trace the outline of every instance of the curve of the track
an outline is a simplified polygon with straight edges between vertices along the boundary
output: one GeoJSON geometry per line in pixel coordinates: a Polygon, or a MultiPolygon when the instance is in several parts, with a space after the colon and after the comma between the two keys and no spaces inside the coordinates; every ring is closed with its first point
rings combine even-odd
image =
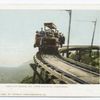
{"type": "Polygon", "coordinates": [[[85,70],[79,68],[75,65],[73,65],[69,63],[67,63],[61,59],[54,55],[42,54],[42,56],[43,60],[51,65],[55,66],[56,68],[63,71],[64,72],[74,76],[75,77],[76,77],[90,84],[99,84],[100,82],[100,76],[85,70]]]}

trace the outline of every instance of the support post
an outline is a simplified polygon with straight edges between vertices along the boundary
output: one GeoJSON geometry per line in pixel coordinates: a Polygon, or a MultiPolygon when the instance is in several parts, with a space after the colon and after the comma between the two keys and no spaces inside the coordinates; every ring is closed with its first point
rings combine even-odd
{"type": "Polygon", "coordinates": [[[38,71],[37,68],[38,67],[40,66],[35,64],[30,64],[30,65],[32,68],[34,72],[33,77],[33,83],[35,81],[36,83],[36,78],[37,76],[40,82],[40,79],[43,84],[44,81],[42,77],[38,71]]]}
{"type": "Polygon", "coordinates": [[[81,59],[81,52],[82,50],[80,48],[79,53],[79,63],[81,59]]]}
{"type": "MultiPolygon", "coordinates": [[[[44,69],[42,67],[41,70],[40,75],[43,79],[44,81],[44,69]]],[[[45,83],[43,81],[39,80],[39,83],[45,83]]]]}
{"type": "Polygon", "coordinates": [[[46,70],[45,72],[45,82],[48,83],[49,83],[49,75],[47,74],[49,74],[46,70]]]}
{"type": "MultiPolygon", "coordinates": [[[[35,83],[36,81],[36,70],[35,72],[34,70],[33,75],[32,83],[35,83]]],[[[34,69],[37,70],[37,69],[36,65],[34,69]]]]}
{"type": "Polygon", "coordinates": [[[64,56],[64,52],[62,52],[62,56],[64,56]]]}

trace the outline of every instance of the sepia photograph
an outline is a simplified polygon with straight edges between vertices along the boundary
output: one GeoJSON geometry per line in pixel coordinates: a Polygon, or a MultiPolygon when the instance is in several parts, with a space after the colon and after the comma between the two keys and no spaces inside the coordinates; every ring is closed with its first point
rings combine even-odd
{"type": "Polygon", "coordinates": [[[100,7],[96,5],[92,7],[93,6],[86,6],[78,5],[74,6],[68,5],[14,5],[6,5],[4,6],[0,6],[0,96],[24,96],[47,97],[96,97],[100,94],[99,90],[100,82],[100,28],[100,7]]]}

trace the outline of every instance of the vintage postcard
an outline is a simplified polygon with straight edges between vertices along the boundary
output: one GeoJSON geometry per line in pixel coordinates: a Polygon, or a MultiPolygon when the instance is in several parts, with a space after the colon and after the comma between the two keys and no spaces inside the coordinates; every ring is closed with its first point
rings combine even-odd
{"type": "Polygon", "coordinates": [[[41,5],[13,5],[0,5],[0,96],[23,96],[52,97],[85,97],[99,97],[100,95],[100,37],[100,5],[41,5]]]}

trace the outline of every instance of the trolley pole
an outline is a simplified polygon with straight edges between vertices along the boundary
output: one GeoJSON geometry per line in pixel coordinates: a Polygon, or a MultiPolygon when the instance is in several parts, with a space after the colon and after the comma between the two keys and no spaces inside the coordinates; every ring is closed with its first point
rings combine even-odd
{"type": "Polygon", "coordinates": [[[69,11],[69,24],[68,33],[67,46],[67,53],[66,51],[67,55],[66,57],[69,57],[69,46],[70,36],[71,24],[72,11],[71,10],[67,10],[65,11],[69,11]]]}

